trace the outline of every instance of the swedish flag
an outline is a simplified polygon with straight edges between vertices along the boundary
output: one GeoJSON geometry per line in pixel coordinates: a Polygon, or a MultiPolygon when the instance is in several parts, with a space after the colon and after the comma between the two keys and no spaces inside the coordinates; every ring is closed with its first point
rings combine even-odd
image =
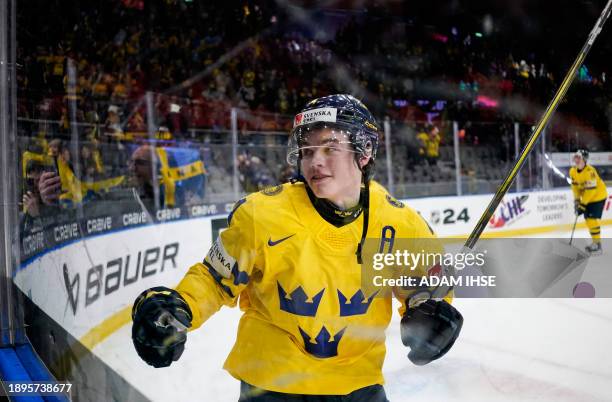
{"type": "Polygon", "coordinates": [[[57,168],[57,173],[60,177],[61,187],[60,204],[64,207],[72,207],[83,202],[85,202],[99,194],[108,191],[112,188],[120,185],[124,182],[125,176],[113,177],[95,181],[82,181],[76,177],[69,164],[65,162],[62,158],[55,159],[49,155],[25,151],[22,155],[22,163],[23,177],[26,176],[27,165],[32,162],[36,162],[43,166],[57,168]]]}
{"type": "Polygon", "coordinates": [[[60,177],[62,192],[60,196],[60,203],[65,207],[71,207],[83,202],[86,202],[98,195],[108,191],[113,188],[122,185],[126,176],[118,176],[95,181],[81,181],[74,173],[68,164],[62,158],[57,158],[58,172],[60,177]]]}
{"type": "Polygon", "coordinates": [[[167,207],[187,204],[203,200],[204,196],[204,181],[206,172],[204,164],[200,158],[199,152],[195,149],[183,148],[157,147],[156,152],[159,159],[161,180],[164,197],[164,203],[167,207]]]}

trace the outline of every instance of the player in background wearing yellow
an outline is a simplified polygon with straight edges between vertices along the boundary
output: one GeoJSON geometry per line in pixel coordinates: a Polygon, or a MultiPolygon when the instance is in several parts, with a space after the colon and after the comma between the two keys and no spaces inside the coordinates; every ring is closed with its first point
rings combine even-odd
{"type": "Polygon", "coordinates": [[[607,195],[607,190],[596,169],[587,163],[588,159],[588,151],[579,148],[573,156],[574,165],[570,170],[571,185],[574,197],[576,216],[583,215],[593,241],[594,242],[586,247],[586,251],[593,255],[602,254],[600,220],[602,216],[604,206],[607,195]]]}
{"type": "Polygon", "coordinates": [[[418,158],[419,162],[423,162],[426,160],[428,147],[427,145],[429,138],[428,129],[423,129],[425,130],[420,131],[416,136],[418,147],[418,158]]]}
{"type": "Polygon", "coordinates": [[[439,157],[439,150],[441,139],[438,127],[434,125],[428,128],[428,133],[426,141],[426,155],[429,166],[435,166],[439,157]]]}
{"type": "MultiPolygon", "coordinates": [[[[176,290],[158,287],[143,292],[134,303],[132,338],[138,354],[150,365],[164,368],[180,357],[186,341],[185,327],[197,328],[222,306],[240,305],[242,312],[236,342],[223,367],[242,383],[239,402],[318,401],[387,402],[383,384],[382,367],[385,355],[385,332],[392,315],[391,296],[375,297],[377,292],[365,295],[361,285],[361,252],[365,237],[377,238],[392,244],[394,239],[430,239],[435,237],[425,221],[413,210],[391,197],[381,185],[371,180],[379,137],[379,127],[370,112],[360,101],[349,95],[332,95],[310,101],[296,116],[289,143],[288,161],[298,168],[299,179],[249,195],[236,203],[228,219],[228,228],[221,233],[203,260],[190,268],[176,290]]],[[[411,295],[401,301],[401,339],[410,349],[408,357],[414,364],[423,365],[441,357],[450,349],[459,334],[463,320],[460,313],[445,300],[429,298],[418,302],[411,295]]]]}

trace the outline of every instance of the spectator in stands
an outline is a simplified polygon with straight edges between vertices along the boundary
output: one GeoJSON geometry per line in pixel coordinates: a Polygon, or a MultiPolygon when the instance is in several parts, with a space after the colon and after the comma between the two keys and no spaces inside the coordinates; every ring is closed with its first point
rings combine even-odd
{"type": "Polygon", "coordinates": [[[51,165],[45,166],[44,170],[40,175],[38,181],[38,193],[43,204],[49,206],[58,204],[60,195],[62,190],[61,185],[61,181],[58,169],[58,160],[63,160],[68,166],[70,163],[70,154],[66,144],[64,144],[60,139],[55,139],[49,142],[47,152],[47,156],[51,158],[51,165]]]}
{"type": "Polygon", "coordinates": [[[26,174],[22,199],[24,214],[33,217],[38,217],[40,214],[40,207],[42,203],[39,190],[38,183],[44,170],[44,165],[38,161],[30,160],[26,167],[26,174]]]}
{"type": "MultiPolygon", "coordinates": [[[[381,101],[373,110],[405,122],[424,121],[428,112],[447,113],[444,118],[462,121],[484,121],[498,118],[507,107],[504,98],[522,95],[530,101],[542,104],[549,99],[561,76],[549,59],[561,57],[526,40],[523,47],[504,46],[507,40],[496,34],[486,35],[475,42],[456,33],[442,45],[418,33],[426,22],[417,18],[409,29],[395,29],[392,22],[387,29],[371,30],[371,10],[365,11],[364,18],[339,27],[335,34],[322,40],[303,33],[277,31],[278,35],[255,35],[276,23],[279,8],[275,1],[253,7],[239,3],[218,7],[209,2],[183,2],[152,0],[147,9],[134,14],[120,3],[101,12],[94,5],[80,4],[78,13],[68,13],[61,7],[49,7],[48,24],[26,23],[28,34],[19,36],[17,52],[23,67],[17,69],[20,103],[19,116],[40,119],[37,125],[20,121],[24,131],[49,139],[61,134],[71,135],[71,114],[63,96],[72,91],[79,94],[77,121],[85,120],[94,126],[87,137],[101,138],[100,132],[107,134],[101,153],[105,174],[111,177],[124,176],[131,147],[122,131],[147,132],[146,106],[142,99],[145,91],[163,92],[175,84],[189,79],[189,93],[169,91],[171,102],[181,106],[179,112],[169,113],[168,102],[156,102],[153,108],[155,124],[163,124],[179,139],[192,128],[214,128],[207,134],[215,142],[226,141],[225,129],[230,127],[230,108],[238,106],[257,110],[259,117],[271,112],[289,113],[305,100],[353,81],[381,101]],[[461,80],[464,91],[457,99],[449,100],[442,112],[414,103],[428,94],[414,84],[418,79],[456,87],[461,80]],[[78,77],[77,87],[67,86],[66,60],[75,60],[78,77]],[[487,110],[474,98],[481,94],[500,101],[499,107],[487,110]],[[227,52],[250,37],[249,45],[240,52],[227,52]],[[329,74],[336,60],[342,60],[342,70],[329,74]],[[220,56],[232,54],[228,59],[213,68],[220,56]],[[377,64],[381,54],[386,62],[377,64]],[[512,48],[513,54],[499,50],[512,48]],[[394,31],[402,33],[400,42],[394,31]],[[163,26],[168,29],[147,28],[163,26]]],[[[598,58],[574,85],[591,92],[590,96],[567,98],[563,113],[583,113],[582,118],[606,136],[612,125],[610,108],[596,106],[610,104],[610,79],[606,80],[605,58],[598,58]]],[[[438,161],[436,146],[426,129],[405,143],[408,164],[438,161]]],[[[292,121],[267,117],[255,118],[238,127],[242,130],[290,131],[292,121]]],[[[484,145],[499,138],[491,132],[470,133],[469,129],[465,143],[484,145]]],[[[249,188],[255,188],[277,174],[256,174],[249,159],[249,188]]],[[[240,142],[249,143],[265,137],[241,132],[240,142]]],[[[533,120],[527,111],[517,112],[516,119],[533,120]]],[[[26,21],[28,6],[18,10],[18,19],[26,21]]],[[[50,156],[59,157],[59,145],[49,147],[50,156]]],[[[80,177],[90,177],[90,169],[75,173],[80,177]]],[[[393,130],[392,141],[402,140],[393,130]]],[[[270,167],[275,166],[272,158],[266,157],[270,167]]],[[[433,105],[432,98],[422,104],[433,105]]],[[[83,169],[92,166],[83,162],[83,169]]]]}
{"type": "Polygon", "coordinates": [[[429,137],[427,130],[425,129],[426,130],[419,131],[416,135],[418,150],[417,163],[419,163],[424,162],[426,158],[427,148],[427,144],[429,137]]]}
{"type": "Polygon", "coordinates": [[[437,126],[433,125],[434,126],[429,127],[428,134],[426,141],[426,157],[427,161],[430,166],[435,166],[439,157],[439,149],[441,138],[439,134],[439,130],[437,126]]]}
{"type": "Polygon", "coordinates": [[[157,179],[157,169],[158,163],[154,148],[147,144],[138,147],[132,154],[128,162],[128,167],[130,175],[129,185],[134,187],[140,200],[149,211],[153,210],[158,206],[163,207],[163,200],[157,179]],[[156,195],[158,202],[156,206],[156,195]]]}
{"type": "Polygon", "coordinates": [[[66,142],[61,142],[59,150],[59,153],[57,157],[58,166],[62,164],[69,168],[74,173],[73,163],[73,159],[72,154],[70,148],[70,143],[66,142]]]}
{"type": "Polygon", "coordinates": [[[107,144],[107,149],[112,151],[106,153],[102,158],[105,166],[110,167],[111,171],[107,172],[112,176],[119,176],[125,174],[125,161],[129,159],[129,152],[125,143],[125,138],[120,120],[120,108],[116,105],[110,105],[107,110],[107,117],[105,121],[103,130],[104,138],[107,144]]]}
{"type": "Polygon", "coordinates": [[[109,105],[107,112],[107,117],[104,126],[105,126],[104,133],[108,136],[115,138],[119,137],[122,133],[122,130],[120,120],[119,111],[119,107],[115,105],[109,105]]]}
{"type": "Polygon", "coordinates": [[[54,139],[49,142],[48,146],[48,150],[47,152],[48,156],[52,157],[53,158],[57,158],[59,155],[62,142],[58,139],[54,139]]]}
{"type": "Polygon", "coordinates": [[[249,193],[261,190],[271,185],[275,184],[275,180],[261,159],[256,156],[249,155],[245,153],[238,156],[238,166],[240,174],[240,181],[245,191],[249,193]]]}
{"type": "MultiPolygon", "coordinates": [[[[32,160],[27,163],[26,170],[26,174],[22,198],[22,211],[19,224],[20,232],[22,236],[42,228],[43,224],[42,218],[54,218],[58,211],[57,201],[46,203],[42,201],[40,189],[49,189],[51,187],[41,184],[41,177],[46,174],[45,170],[49,167],[37,160],[32,160]]],[[[55,187],[50,189],[53,193],[56,201],[59,197],[59,187],[55,187]]],[[[47,190],[47,200],[51,199],[47,190]]]]}
{"type": "Polygon", "coordinates": [[[257,190],[255,191],[261,190],[267,187],[275,184],[275,179],[262,159],[256,156],[251,156],[251,172],[252,182],[254,183],[257,190]]]}
{"type": "Polygon", "coordinates": [[[252,173],[252,169],[251,165],[250,156],[245,153],[245,154],[238,155],[238,162],[239,180],[242,187],[244,191],[248,193],[252,192],[257,191],[257,187],[253,182],[252,173]]]}
{"type": "Polygon", "coordinates": [[[57,205],[59,201],[59,197],[61,193],[61,181],[58,173],[55,166],[54,167],[41,173],[38,183],[38,190],[40,197],[41,201],[46,205],[57,205]]]}

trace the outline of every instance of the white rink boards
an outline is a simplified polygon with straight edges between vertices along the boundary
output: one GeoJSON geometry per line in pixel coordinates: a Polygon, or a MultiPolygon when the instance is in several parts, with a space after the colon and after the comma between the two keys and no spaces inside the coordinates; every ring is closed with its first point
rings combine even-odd
{"type": "MultiPolygon", "coordinates": [[[[192,262],[201,260],[225,219],[222,214],[140,227],[79,240],[51,250],[25,264],[16,276],[15,282],[32,301],[125,379],[151,400],[196,400],[216,402],[237,401],[239,383],[221,368],[234,342],[240,310],[224,308],[199,329],[189,334],[186,350],[181,359],[166,369],[153,369],[140,360],[132,347],[129,313],[133,300],[145,288],[158,285],[175,286],[192,262]],[[144,266],[131,284],[125,281],[137,268],[140,255],[157,255],[155,263],[144,266]],[[105,287],[89,285],[99,283],[92,270],[102,265],[105,287]],[[116,281],[118,259],[124,262],[122,280],[116,281]],[[65,287],[72,283],[81,283],[80,287],[65,287]]],[[[399,315],[395,314],[387,332],[387,356],[384,368],[387,394],[391,401],[612,401],[612,349],[607,342],[612,332],[612,299],[591,299],[457,299],[455,304],[465,317],[464,331],[453,349],[442,359],[423,367],[413,366],[406,357],[407,351],[399,337],[399,315]]],[[[486,229],[485,234],[513,237],[530,233],[530,237],[567,238],[574,219],[572,198],[568,189],[544,192],[508,194],[486,229]]],[[[440,197],[406,201],[425,218],[440,236],[466,235],[474,225],[490,199],[490,195],[460,197],[440,197]]],[[[581,279],[596,284],[598,275],[611,267],[612,250],[604,250],[604,255],[590,259],[581,279]]],[[[612,203],[610,198],[604,212],[603,237],[612,237],[612,203]]],[[[576,245],[585,246],[589,235],[582,223],[576,231],[576,245]]]]}
{"type": "MultiPolygon", "coordinates": [[[[401,343],[399,332],[399,315],[395,314],[387,332],[387,355],[384,367],[387,396],[392,402],[435,401],[607,401],[612,400],[612,350],[609,341],[612,330],[612,299],[460,299],[453,302],[466,319],[461,336],[449,353],[442,359],[422,367],[413,366],[406,357],[407,350],[401,343]]],[[[131,344],[129,324],[123,327],[94,348],[94,352],[152,400],[197,400],[215,402],[238,401],[239,383],[221,368],[235,338],[240,310],[224,308],[201,328],[190,334],[183,357],[168,369],[154,369],[139,360],[131,344]]],[[[604,255],[590,259],[585,275],[592,269],[612,269],[610,262],[612,250],[606,250],[604,255]]],[[[585,245],[588,232],[583,229],[577,231],[576,236],[585,245]]],[[[546,233],[546,237],[569,237],[569,232],[546,233]]]]}

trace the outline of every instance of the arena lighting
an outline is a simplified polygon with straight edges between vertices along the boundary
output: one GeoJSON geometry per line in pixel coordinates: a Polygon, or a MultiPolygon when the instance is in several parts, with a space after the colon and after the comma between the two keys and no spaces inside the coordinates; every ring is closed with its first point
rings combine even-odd
{"type": "Polygon", "coordinates": [[[448,37],[445,35],[438,33],[433,33],[432,35],[432,39],[440,42],[445,43],[448,41],[448,37]]]}
{"type": "Polygon", "coordinates": [[[489,97],[482,95],[478,95],[476,99],[476,102],[480,105],[490,108],[497,108],[499,103],[498,101],[489,97]]]}

